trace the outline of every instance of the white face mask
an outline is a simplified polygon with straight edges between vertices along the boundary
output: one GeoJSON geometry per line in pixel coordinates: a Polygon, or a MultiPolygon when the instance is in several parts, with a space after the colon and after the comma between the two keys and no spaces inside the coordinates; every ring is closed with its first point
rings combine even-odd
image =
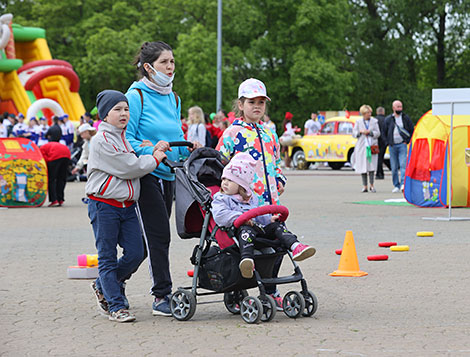
{"type": "Polygon", "coordinates": [[[174,74],[170,77],[163,73],[156,70],[149,64],[149,67],[157,74],[151,74],[149,73],[153,81],[158,85],[164,87],[168,86],[172,82],[174,78],[174,74]]]}

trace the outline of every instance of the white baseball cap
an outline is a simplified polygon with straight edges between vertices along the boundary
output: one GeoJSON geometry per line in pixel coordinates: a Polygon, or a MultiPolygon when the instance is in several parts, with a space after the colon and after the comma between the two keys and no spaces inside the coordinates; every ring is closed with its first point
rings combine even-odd
{"type": "Polygon", "coordinates": [[[265,97],[267,100],[272,101],[267,95],[266,87],[263,82],[254,78],[250,78],[241,83],[238,90],[238,96],[239,100],[242,97],[248,98],[265,97]]]}
{"type": "Polygon", "coordinates": [[[87,123],[85,123],[80,126],[78,130],[80,134],[86,131],[96,131],[96,129],[89,124],[87,123]]]}

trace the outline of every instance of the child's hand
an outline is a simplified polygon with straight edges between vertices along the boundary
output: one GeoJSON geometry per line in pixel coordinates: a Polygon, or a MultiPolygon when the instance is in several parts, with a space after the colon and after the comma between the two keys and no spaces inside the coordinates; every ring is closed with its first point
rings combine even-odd
{"type": "Polygon", "coordinates": [[[154,151],[153,156],[157,159],[160,164],[164,158],[167,158],[167,155],[162,151],[158,149],[159,150],[154,151]]]}
{"type": "Polygon", "coordinates": [[[273,214],[271,217],[271,222],[274,222],[279,221],[280,215],[281,214],[273,214]]]}
{"type": "Polygon", "coordinates": [[[282,195],[284,192],[284,187],[283,183],[279,181],[278,184],[278,191],[279,195],[282,195]]]}
{"type": "Polygon", "coordinates": [[[168,142],[161,140],[163,141],[159,141],[155,146],[153,152],[154,154],[156,151],[160,151],[164,152],[168,151],[172,151],[172,150],[168,142]]]}
{"type": "Polygon", "coordinates": [[[254,224],[254,221],[251,219],[247,221],[246,224],[252,226],[254,226],[255,222],[254,224]]]}
{"type": "Polygon", "coordinates": [[[140,147],[153,146],[152,142],[148,140],[143,140],[141,144],[139,145],[140,147]]]}

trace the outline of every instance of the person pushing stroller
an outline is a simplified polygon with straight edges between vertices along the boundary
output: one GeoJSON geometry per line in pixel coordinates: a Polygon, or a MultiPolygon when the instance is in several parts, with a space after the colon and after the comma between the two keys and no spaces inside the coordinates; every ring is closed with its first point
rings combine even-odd
{"type": "MultiPolygon", "coordinates": [[[[216,224],[222,227],[231,227],[236,219],[246,211],[258,207],[257,200],[253,197],[250,185],[253,181],[257,162],[250,154],[241,152],[235,155],[223,171],[220,191],[214,195],[211,211],[216,224]]],[[[313,247],[300,243],[295,235],[286,229],[284,225],[278,221],[278,215],[267,214],[256,217],[248,221],[236,230],[241,257],[239,268],[243,278],[252,278],[254,267],[254,241],[257,236],[272,239],[278,239],[283,247],[291,251],[294,261],[302,261],[314,255],[316,251],[313,247]]]]}

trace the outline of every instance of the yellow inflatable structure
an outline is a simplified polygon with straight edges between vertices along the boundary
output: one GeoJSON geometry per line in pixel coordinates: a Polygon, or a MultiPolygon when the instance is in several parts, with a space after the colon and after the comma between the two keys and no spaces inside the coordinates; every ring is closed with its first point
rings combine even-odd
{"type": "Polygon", "coordinates": [[[86,112],[78,92],[80,83],[77,75],[70,64],[65,61],[52,59],[45,35],[45,30],[40,28],[24,27],[12,23],[13,16],[10,14],[0,15],[0,112],[7,112],[17,114],[21,111],[27,118],[41,114],[49,119],[55,114],[60,115],[67,113],[71,121],[79,121],[80,117],[86,112]],[[51,99],[58,104],[51,107],[50,103],[40,99],[51,99]]]}

